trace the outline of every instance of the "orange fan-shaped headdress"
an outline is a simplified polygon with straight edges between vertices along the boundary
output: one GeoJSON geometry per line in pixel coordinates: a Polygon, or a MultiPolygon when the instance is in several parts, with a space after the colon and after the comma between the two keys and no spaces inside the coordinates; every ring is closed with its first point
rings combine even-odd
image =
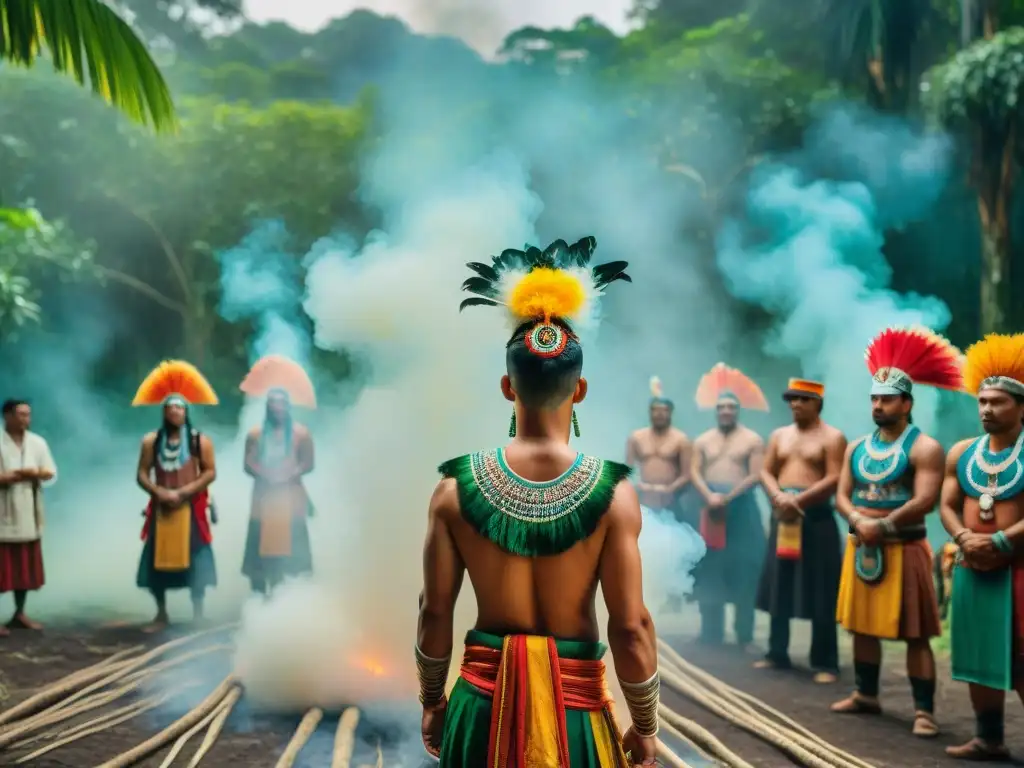
{"type": "Polygon", "coordinates": [[[720,401],[728,399],[738,403],[741,408],[769,412],[768,403],[762,391],[754,381],[737,369],[731,368],[720,362],[702,377],[698,386],[695,399],[698,407],[704,409],[714,409],[720,401]]]}
{"type": "Polygon", "coordinates": [[[964,388],[963,365],[963,354],[943,337],[924,327],[890,328],[883,331],[872,340],[865,353],[866,364],[873,380],[871,394],[876,395],[888,395],[911,394],[914,383],[938,388],[959,391],[964,388]]]}
{"type": "Polygon", "coordinates": [[[315,408],[317,404],[314,387],[304,368],[291,359],[277,355],[270,355],[262,358],[255,363],[240,385],[241,392],[253,397],[264,397],[274,389],[286,392],[292,404],[302,407],[315,408]]]}
{"type": "Polygon", "coordinates": [[[219,401],[216,394],[208,382],[196,367],[187,362],[179,360],[168,360],[162,362],[148,374],[140,386],[132,402],[133,406],[161,405],[171,396],[179,396],[191,405],[217,405],[219,401]]]}

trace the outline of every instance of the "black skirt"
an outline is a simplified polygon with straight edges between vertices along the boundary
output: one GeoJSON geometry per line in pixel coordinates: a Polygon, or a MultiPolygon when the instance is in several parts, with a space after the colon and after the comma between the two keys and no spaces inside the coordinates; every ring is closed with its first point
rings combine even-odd
{"type": "Polygon", "coordinates": [[[801,557],[796,560],[778,559],[775,554],[779,522],[773,516],[758,593],[757,608],[779,618],[834,620],[842,565],[842,551],[839,531],[832,505],[825,503],[806,510],[801,529],[801,557]]]}
{"type": "MultiPolygon", "coordinates": [[[[757,588],[765,550],[765,535],[761,512],[753,490],[749,490],[731,502],[726,509],[726,545],[724,549],[716,550],[709,549],[693,571],[694,583],[693,598],[700,602],[745,604],[752,603],[757,588]]],[[[709,487],[715,493],[728,493],[730,488],[717,484],[708,483],[709,487]]],[[[702,502],[696,513],[698,518],[704,505],[702,502]]]]}

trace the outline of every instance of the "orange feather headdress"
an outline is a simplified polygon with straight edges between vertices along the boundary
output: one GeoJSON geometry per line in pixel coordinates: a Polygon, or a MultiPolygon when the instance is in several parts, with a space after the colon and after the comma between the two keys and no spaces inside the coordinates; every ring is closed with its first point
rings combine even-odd
{"type": "Polygon", "coordinates": [[[216,394],[206,379],[194,365],[181,360],[167,360],[162,362],[147,375],[138,389],[132,403],[133,406],[164,405],[169,398],[177,396],[190,405],[217,405],[219,401],[216,394]]]}
{"type": "Polygon", "coordinates": [[[1024,334],[1003,335],[991,334],[967,349],[964,365],[964,389],[976,397],[980,390],[989,388],[1002,390],[1024,398],[1024,334]]]}
{"type": "Polygon", "coordinates": [[[251,397],[264,397],[274,390],[284,391],[293,405],[314,409],[317,405],[315,392],[312,382],[301,365],[286,357],[277,355],[269,355],[262,358],[255,363],[240,385],[240,390],[251,397]]]}
{"type": "Polygon", "coordinates": [[[769,408],[767,401],[760,387],[751,379],[737,369],[728,367],[720,361],[700,379],[695,398],[697,406],[702,409],[713,409],[721,402],[727,400],[737,403],[741,408],[768,412],[769,408]]]}
{"type": "Polygon", "coordinates": [[[872,340],[865,353],[866,364],[873,380],[871,391],[872,395],[888,395],[911,394],[914,383],[945,389],[959,391],[964,386],[962,353],[943,337],[926,328],[915,327],[911,328],[890,328],[881,332],[872,340]]]}

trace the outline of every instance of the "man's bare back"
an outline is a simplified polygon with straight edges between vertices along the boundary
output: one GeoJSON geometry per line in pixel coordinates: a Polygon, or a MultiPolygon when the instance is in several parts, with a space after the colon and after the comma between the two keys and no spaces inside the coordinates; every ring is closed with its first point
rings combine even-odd
{"type": "MultiPolygon", "coordinates": [[[[553,636],[565,639],[597,640],[600,636],[595,607],[596,590],[601,578],[602,565],[613,558],[603,558],[610,533],[640,526],[640,512],[635,490],[628,482],[619,482],[611,504],[594,533],[562,554],[531,558],[509,554],[475,531],[462,517],[454,479],[444,479],[435,495],[436,508],[450,531],[453,544],[468,573],[477,602],[477,629],[501,635],[514,633],[553,636]]],[[[514,443],[506,450],[505,459],[510,469],[522,478],[535,482],[546,482],[558,477],[571,467],[578,454],[567,446],[545,446],[537,448],[514,443]]]]}
{"type": "Polygon", "coordinates": [[[845,438],[839,430],[821,421],[811,427],[800,430],[794,423],[775,430],[770,437],[764,468],[775,478],[781,488],[808,489],[827,475],[829,449],[843,444],[839,455],[845,448],[845,438]]]}
{"type": "Polygon", "coordinates": [[[640,503],[649,508],[660,509],[670,506],[674,502],[675,491],[655,490],[649,486],[667,489],[688,473],[691,444],[686,434],[672,426],[662,431],[647,427],[632,432],[627,445],[627,464],[636,467],[640,474],[638,487],[640,503]]]}
{"type": "Polygon", "coordinates": [[[763,440],[757,433],[739,424],[727,434],[716,428],[711,429],[699,436],[694,444],[694,450],[699,453],[702,470],[701,477],[705,483],[738,484],[750,474],[750,461],[752,454],[763,446],[763,440]]]}

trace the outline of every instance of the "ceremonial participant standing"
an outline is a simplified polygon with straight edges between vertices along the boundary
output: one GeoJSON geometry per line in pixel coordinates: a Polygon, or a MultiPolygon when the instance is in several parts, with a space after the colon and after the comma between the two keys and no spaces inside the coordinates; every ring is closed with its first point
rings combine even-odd
{"type": "Polygon", "coordinates": [[[670,511],[677,519],[681,519],[680,497],[690,482],[690,454],[692,449],[689,439],[683,432],[672,425],[674,403],[664,396],[660,379],[654,376],[651,380],[650,426],[634,431],[628,440],[626,453],[628,466],[639,470],[639,477],[635,483],[641,504],[649,509],[670,511]]]}
{"type": "Polygon", "coordinates": [[[137,586],[151,591],[157,606],[156,618],[144,631],[156,633],[169,625],[166,601],[167,590],[189,589],[195,620],[203,618],[205,591],[217,583],[211,533],[209,487],[216,477],[214,447],[209,437],[194,428],[189,415],[189,405],[217,405],[217,396],[201,373],[187,362],[174,360],[161,363],[143,381],[133,401],[133,406],[161,405],[162,423],[158,430],[148,433],[142,440],[137,471],[137,484],[151,496],[146,509],[142,537],[144,545],[137,576],[137,586]]]}
{"type": "Polygon", "coordinates": [[[701,618],[700,640],[710,644],[721,644],[724,640],[726,603],[734,605],[734,632],[738,644],[745,646],[753,641],[756,595],[766,542],[764,526],[754,492],[760,481],[765,444],[759,435],[739,423],[740,409],[769,410],[761,389],[740,371],[718,362],[700,381],[696,395],[698,408],[715,410],[717,426],[697,437],[692,455],[691,478],[704,503],[700,516],[700,532],[707,548],[706,554],[694,570],[694,596],[699,603],[701,618]]]}
{"type": "Polygon", "coordinates": [[[576,332],[609,282],[626,279],[624,261],[588,268],[596,240],[586,237],[570,247],[558,240],[546,249],[506,250],[490,264],[468,264],[478,274],[462,286],[476,295],[461,306],[504,305],[516,327],[506,345],[507,375],[501,378],[501,393],[515,405],[508,446],[459,457],[440,466],[443,477],[430,503],[416,653],[421,692],[424,743],[443,768],[555,766],[578,768],[606,768],[655,763],[660,681],[653,623],[643,601],[639,535],[642,516],[627,466],[578,453],[568,447],[570,428],[580,435],[574,407],[586,396],[587,382],[581,377],[582,349],[576,332]],[[633,726],[621,737],[605,682],[594,601],[600,583],[609,612],[608,638],[633,726]],[[477,600],[477,621],[467,636],[461,674],[446,702],[445,691],[451,653],[455,601],[467,571],[477,600]]]}
{"type": "MultiPolygon", "coordinates": [[[[4,402],[2,408],[4,426],[0,434],[0,594],[14,592],[15,610],[8,626],[20,629],[41,630],[42,625],[28,617],[26,610],[28,592],[41,589],[45,583],[41,541],[45,523],[43,488],[55,481],[57,470],[46,440],[30,430],[32,412],[28,401],[11,399],[4,402]]],[[[8,634],[7,628],[0,625],[0,637],[8,634]]]]}
{"type": "Polygon", "coordinates": [[[835,610],[843,555],[832,500],[841,473],[847,442],[842,433],[822,420],[824,384],[801,379],[791,379],[783,396],[793,414],[793,424],[773,431],[769,439],[761,479],[774,511],[758,598],[758,608],[771,614],[771,625],[768,654],[755,667],[790,668],[789,654],[790,622],[793,618],[810,620],[812,629],[810,661],[817,683],[834,683],[838,674],[838,644],[835,610]]]}
{"type": "Polygon", "coordinates": [[[906,663],[916,714],[912,732],[919,737],[934,737],[939,731],[934,715],[935,663],[929,640],[942,632],[932,572],[932,551],[928,543],[925,519],[938,502],[945,454],[938,442],[910,423],[915,384],[957,390],[962,388],[960,353],[945,340],[925,329],[886,329],[871,342],[865,357],[872,377],[871,403],[876,432],[853,442],[847,451],[836,496],[837,508],[850,525],[837,606],[837,619],[853,636],[856,691],[831,707],[835,713],[880,714],[878,694],[883,639],[906,642],[906,663]]]}
{"type": "Polygon", "coordinates": [[[263,423],[251,429],[246,438],[244,471],[254,478],[250,520],[242,568],[242,573],[249,579],[254,593],[267,594],[286,577],[313,572],[308,522],[314,510],[301,479],[314,469],[314,445],[309,430],[293,418],[293,406],[311,409],[316,407],[315,391],[309,378],[298,362],[273,354],[257,361],[239,388],[250,397],[266,398],[266,411],[263,423]]]}
{"type": "Polygon", "coordinates": [[[975,761],[1003,761],[1010,756],[1004,742],[1004,693],[1013,689],[1024,702],[1024,490],[1024,428],[1024,334],[990,335],[967,350],[964,370],[965,390],[977,396],[979,416],[985,435],[956,444],[947,457],[940,515],[945,526],[960,550],[953,572],[950,639],[953,679],[968,683],[976,720],[975,738],[962,745],[946,748],[948,756],[975,761]]]}

